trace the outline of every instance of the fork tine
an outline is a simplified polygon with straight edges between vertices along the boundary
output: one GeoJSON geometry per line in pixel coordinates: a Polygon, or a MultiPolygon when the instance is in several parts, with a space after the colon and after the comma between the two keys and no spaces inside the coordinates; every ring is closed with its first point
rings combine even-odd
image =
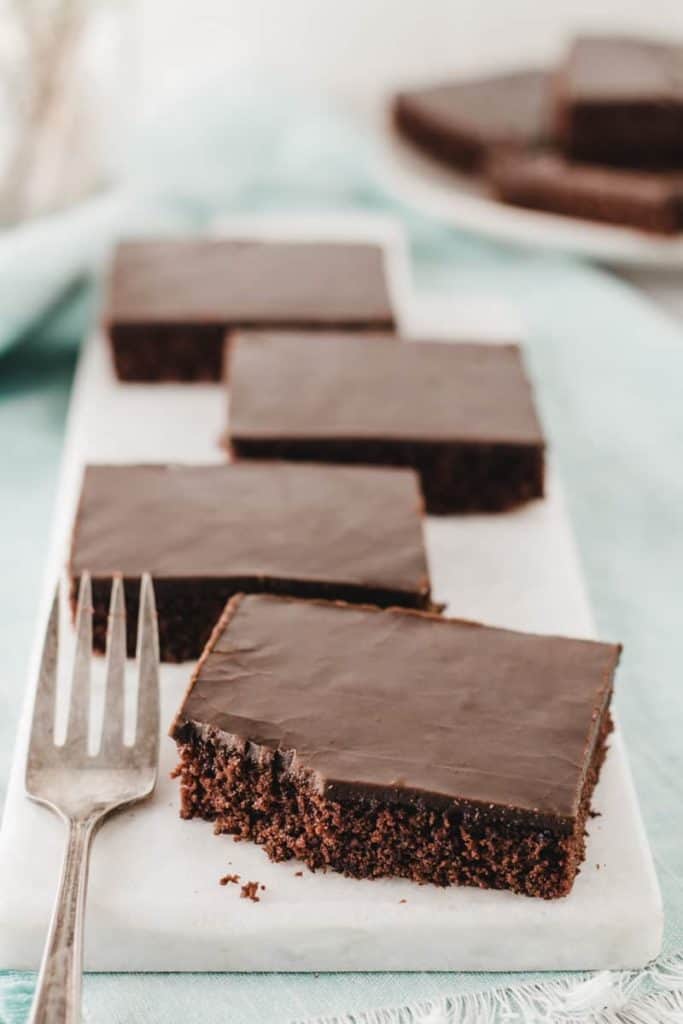
{"type": "Polygon", "coordinates": [[[145,573],[142,578],[140,592],[137,648],[138,670],[138,689],[135,750],[150,762],[156,766],[158,759],[159,735],[159,646],[157,617],[153,585],[149,574],[145,573]]]}
{"type": "Polygon", "coordinates": [[[60,609],[60,587],[57,583],[47,623],[35,696],[31,732],[29,760],[34,752],[47,753],[47,748],[54,744],[55,715],[56,711],[56,689],[58,657],[60,609]]]}
{"type": "Polygon", "coordinates": [[[112,756],[121,750],[124,737],[124,699],[126,648],[126,618],[125,601],[122,577],[118,575],[113,577],[107,631],[107,662],[105,692],[105,703],[101,749],[105,756],[112,756]]]}
{"type": "Polygon", "coordinates": [[[87,752],[90,698],[90,674],[92,650],[92,592],[90,574],[84,571],[81,576],[76,619],[76,647],[73,670],[68,724],[65,745],[72,748],[79,748],[81,752],[87,752]]]}

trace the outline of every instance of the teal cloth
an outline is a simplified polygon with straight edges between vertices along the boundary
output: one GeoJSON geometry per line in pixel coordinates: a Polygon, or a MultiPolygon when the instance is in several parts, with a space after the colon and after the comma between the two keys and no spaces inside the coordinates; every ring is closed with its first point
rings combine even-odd
{"type": "MultiPolygon", "coordinates": [[[[6,779],[38,597],[70,386],[79,340],[91,311],[92,290],[77,285],[103,245],[120,227],[201,226],[217,211],[323,207],[393,210],[409,232],[417,287],[466,297],[498,295],[518,311],[527,331],[526,348],[547,434],[558,457],[600,635],[626,643],[618,688],[618,706],[665,901],[667,952],[683,951],[683,746],[679,740],[683,715],[681,597],[683,554],[683,400],[683,336],[679,326],[610,274],[563,259],[493,246],[444,228],[390,202],[371,175],[370,148],[343,119],[309,104],[292,102],[284,113],[257,96],[185,120],[182,132],[150,133],[131,161],[129,190],[107,209],[95,203],[92,235],[82,224],[93,212],[84,211],[76,233],[69,215],[52,221],[52,245],[42,248],[37,224],[29,263],[13,268],[11,234],[0,239],[0,347],[8,349],[0,359],[0,567],[0,701],[0,774],[6,779]],[[65,273],[54,266],[61,246],[74,249],[65,273]]],[[[401,1006],[441,994],[457,993],[515,981],[514,976],[423,974],[325,975],[98,975],[85,978],[85,1018],[102,1022],[278,1022],[384,1006],[401,1006]]],[[[33,976],[0,973],[0,1023],[25,1020],[33,976]]]]}

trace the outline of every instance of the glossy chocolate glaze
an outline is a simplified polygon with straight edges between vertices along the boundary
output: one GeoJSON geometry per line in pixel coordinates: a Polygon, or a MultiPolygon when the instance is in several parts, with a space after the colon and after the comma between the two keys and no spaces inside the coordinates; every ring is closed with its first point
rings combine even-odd
{"type": "Polygon", "coordinates": [[[549,94],[552,77],[547,71],[530,70],[474,79],[456,81],[400,92],[394,102],[394,117],[398,129],[433,155],[465,169],[476,169],[498,148],[533,148],[547,141],[550,133],[551,109],[549,94]]]}
{"type": "Polygon", "coordinates": [[[88,569],[94,577],[108,577],[117,572],[134,579],[147,570],[156,580],[258,580],[263,578],[408,592],[428,601],[429,580],[422,534],[421,499],[416,475],[411,471],[261,462],[252,464],[197,466],[87,466],[73,536],[70,572],[73,577],[88,569]]]}
{"type": "Polygon", "coordinates": [[[542,445],[543,438],[517,346],[435,342],[403,342],[387,339],[366,340],[347,336],[317,344],[314,335],[239,332],[230,347],[229,365],[231,384],[229,419],[231,439],[300,438],[325,439],[367,439],[424,442],[432,441],[542,445]]]}
{"type": "Polygon", "coordinates": [[[292,770],[306,770],[319,790],[331,799],[366,795],[397,802],[416,797],[429,803],[464,802],[571,822],[578,811],[583,782],[609,700],[620,647],[603,643],[518,633],[421,613],[263,596],[237,596],[231,601],[200,662],[170,733],[178,740],[205,729],[231,745],[245,743],[256,760],[277,750],[292,770]]]}
{"type": "Polygon", "coordinates": [[[613,36],[582,36],[575,40],[562,67],[562,82],[567,101],[639,102],[643,101],[683,103],[683,47],[659,41],[617,35],[613,36]]]}
{"type": "Polygon", "coordinates": [[[174,239],[153,241],[131,241],[120,244],[115,252],[104,319],[110,324],[250,325],[269,324],[364,326],[392,329],[393,316],[384,267],[384,251],[377,245],[304,242],[279,242],[174,239]]]}

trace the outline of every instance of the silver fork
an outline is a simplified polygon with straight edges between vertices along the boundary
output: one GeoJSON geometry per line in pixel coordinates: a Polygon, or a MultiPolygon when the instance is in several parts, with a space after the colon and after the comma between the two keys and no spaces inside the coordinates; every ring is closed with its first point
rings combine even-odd
{"type": "Polygon", "coordinates": [[[88,750],[92,637],[92,597],[90,576],[83,572],[80,583],[76,621],[76,645],[66,739],[62,745],[55,744],[55,721],[59,620],[59,587],[54,597],[45,637],[35,701],[26,774],[27,796],[53,810],[67,825],[68,835],[60,882],[30,1018],[32,1024],[73,1024],[80,1019],[84,913],[90,844],[98,827],[111,812],[151,795],[157,780],[159,733],[159,665],[158,636],[153,587],[148,574],[141,581],[137,648],[138,680],[136,736],[133,745],[124,744],[124,686],[126,647],[125,610],[122,579],[113,579],[107,637],[106,689],[102,737],[98,754],[91,755],[88,750]]]}

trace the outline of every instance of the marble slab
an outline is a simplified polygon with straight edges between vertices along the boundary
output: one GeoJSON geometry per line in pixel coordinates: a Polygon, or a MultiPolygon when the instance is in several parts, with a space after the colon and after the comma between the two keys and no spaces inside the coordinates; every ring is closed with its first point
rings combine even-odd
{"type": "MultiPolygon", "coordinates": [[[[153,799],[107,822],[95,840],[89,888],[85,953],[86,968],[101,971],[541,970],[639,967],[656,955],[661,945],[662,913],[660,896],[620,734],[616,731],[595,797],[599,816],[590,821],[587,859],[570,897],[551,903],[505,893],[460,888],[444,890],[397,880],[356,881],[333,874],[312,874],[295,862],[272,865],[259,847],[214,836],[208,823],[179,820],[177,786],[168,776],[175,762],[175,745],[162,735],[160,782],[153,799]],[[240,899],[238,886],[217,884],[227,871],[265,885],[259,904],[240,899]]],[[[219,439],[225,427],[226,397],[220,385],[121,385],[114,378],[104,337],[95,333],[83,353],[72,402],[44,604],[0,840],[0,966],[31,969],[38,965],[58,876],[64,831],[59,821],[24,797],[23,780],[31,693],[49,591],[64,561],[83,463],[87,461],[222,461],[219,439]]],[[[508,627],[581,636],[595,635],[556,470],[551,461],[548,497],[508,514],[429,519],[426,534],[435,598],[447,602],[449,613],[508,627]]],[[[413,296],[401,237],[394,226],[376,222],[280,221],[269,219],[266,233],[371,236],[386,243],[402,328],[405,334],[511,340],[521,333],[513,312],[492,302],[472,307],[413,296]]],[[[188,664],[162,668],[162,723],[167,728],[192,670],[188,664]]],[[[262,227],[241,219],[222,230],[242,234],[262,227]]]]}

